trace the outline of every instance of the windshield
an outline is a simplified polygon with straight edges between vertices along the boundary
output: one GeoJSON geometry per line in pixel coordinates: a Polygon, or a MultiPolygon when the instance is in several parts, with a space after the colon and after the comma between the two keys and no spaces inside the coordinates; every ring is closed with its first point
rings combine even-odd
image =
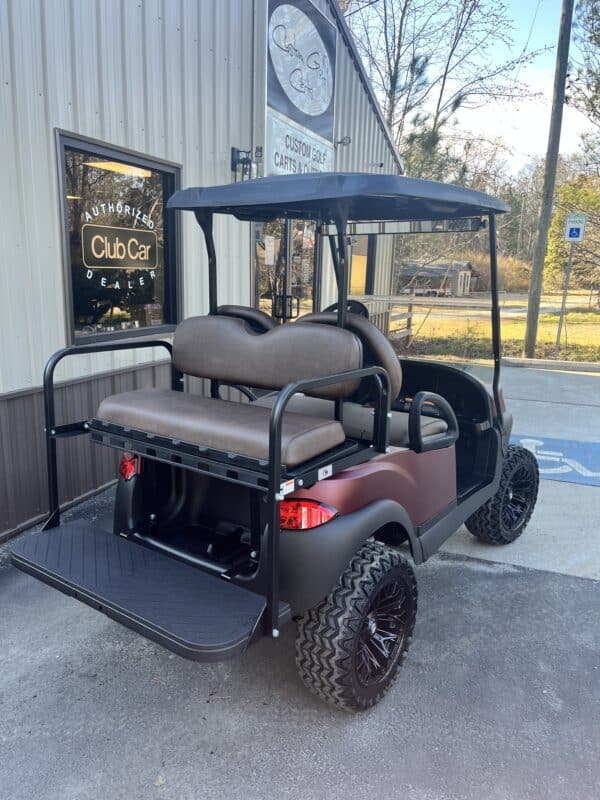
{"type": "MultiPolygon", "coordinates": [[[[360,291],[365,282],[355,280],[355,263],[352,259],[351,295],[366,302],[375,323],[384,322],[395,350],[401,357],[442,361],[466,370],[486,381],[492,381],[493,371],[489,243],[488,232],[487,228],[478,230],[464,230],[437,232],[409,232],[378,236],[378,250],[387,250],[392,263],[389,295],[383,294],[360,291]]],[[[431,230],[433,225],[425,223],[422,227],[431,230]]]]}

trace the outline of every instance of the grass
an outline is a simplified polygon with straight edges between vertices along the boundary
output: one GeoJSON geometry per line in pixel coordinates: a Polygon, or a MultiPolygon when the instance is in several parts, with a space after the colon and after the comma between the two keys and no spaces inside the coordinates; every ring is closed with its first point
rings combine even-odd
{"type": "MultiPolygon", "coordinates": [[[[489,358],[491,354],[491,327],[489,319],[481,316],[470,315],[467,309],[463,314],[440,316],[415,314],[413,318],[413,331],[416,335],[407,348],[407,339],[393,341],[398,353],[407,354],[441,356],[463,359],[476,358],[489,358]]],[[[567,360],[600,362],[600,311],[591,311],[586,308],[570,308],[566,315],[566,323],[563,328],[559,358],[567,360]]],[[[522,356],[526,322],[524,316],[518,318],[503,316],[501,329],[504,356],[518,357],[522,356]]],[[[558,318],[558,314],[541,314],[539,320],[536,356],[540,358],[554,357],[558,318]]]]}

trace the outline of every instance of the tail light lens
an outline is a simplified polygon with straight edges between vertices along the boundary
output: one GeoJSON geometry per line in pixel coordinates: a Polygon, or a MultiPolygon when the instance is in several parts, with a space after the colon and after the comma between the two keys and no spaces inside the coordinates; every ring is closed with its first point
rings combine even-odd
{"type": "Polygon", "coordinates": [[[313,500],[305,499],[298,500],[284,500],[280,502],[280,528],[287,530],[308,530],[322,525],[337,516],[337,510],[327,505],[313,500]]]}
{"type": "Polygon", "coordinates": [[[141,471],[141,458],[130,453],[124,453],[120,460],[119,469],[119,474],[124,480],[128,480],[141,471]]]}

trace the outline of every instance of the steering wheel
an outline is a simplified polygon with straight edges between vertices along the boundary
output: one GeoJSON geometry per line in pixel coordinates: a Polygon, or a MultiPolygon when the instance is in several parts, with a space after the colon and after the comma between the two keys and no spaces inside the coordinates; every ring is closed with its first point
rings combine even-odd
{"type": "MultiPolygon", "coordinates": [[[[347,301],[347,311],[364,317],[367,319],[369,318],[369,312],[367,306],[361,302],[356,300],[351,299],[347,301]]],[[[337,312],[338,308],[338,302],[332,304],[323,310],[325,312],[337,312]]]]}

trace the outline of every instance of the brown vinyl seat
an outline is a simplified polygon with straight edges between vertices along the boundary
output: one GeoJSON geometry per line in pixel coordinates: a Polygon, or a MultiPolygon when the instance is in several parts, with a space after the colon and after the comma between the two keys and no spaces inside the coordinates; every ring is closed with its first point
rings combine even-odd
{"type": "MultiPolygon", "coordinates": [[[[142,389],[110,396],[101,403],[96,416],[99,421],[183,442],[259,460],[268,461],[270,407],[240,403],[161,389],[142,389]]],[[[297,466],[343,443],[346,437],[340,422],[288,411],[284,416],[282,435],[282,463],[289,467],[297,466]]]]}
{"type": "MultiPolygon", "coordinates": [[[[360,339],[363,346],[365,366],[372,365],[382,366],[386,369],[390,382],[390,391],[392,402],[399,394],[402,383],[402,372],[400,362],[390,342],[373,323],[364,317],[353,313],[348,313],[346,317],[346,327],[360,339]]],[[[364,381],[350,401],[344,404],[343,425],[347,435],[353,438],[368,439],[372,437],[374,416],[373,409],[366,404],[373,400],[373,383],[364,381]]],[[[288,407],[295,412],[330,419],[334,419],[334,404],[325,400],[301,396],[296,396],[288,407]]],[[[391,411],[389,427],[389,444],[398,447],[409,447],[408,412],[391,411]]],[[[337,322],[337,314],[332,312],[319,312],[303,316],[296,324],[311,324],[335,326],[337,322]]],[[[438,418],[421,416],[421,429],[423,437],[446,432],[448,427],[445,421],[438,418]]],[[[274,401],[267,396],[260,399],[259,404],[267,406],[274,401]]]]}
{"type": "MultiPolygon", "coordinates": [[[[343,428],[349,438],[370,439],[373,433],[374,413],[372,408],[347,401],[344,405],[343,428]]],[[[296,395],[290,402],[288,409],[294,413],[334,420],[334,403],[328,400],[300,395],[296,395]]],[[[392,410],[389,425],[389,442],[391,446],[408,448],[410,446],[408,425],[409,413],[392,410]]],[[[446,432],[448,427],[444,420],[433,417],[421,416],[421,429],[423,438],[433,435],[446,432]]],[[[254,404],[269,409],[273,404],[277,395],[270,394],[258,399],[254,404]]]]}
{"type": "MultiPolygon", "coordinates": [[[[251,325],[254,319],[242,319],[238,308],[230,313],[187,319],[176,328],[173,345],[173,363],[184,374],[227,383],[277,390],[294,381],[316,378],[359,369],[364,361],[361,341],[349,330],[333,329],[326,325],[280,326],[261,332],[251,325]]],[[[257,404],[239,403],[175,391],[154,389],[140,389],[111,396],[102,401],[92,425],[93,429],[107,424],[185,443],[264,461],[269,459],[269,429],[271,409],[257,404]]],[[[292,468],[344,443],[346,436],[340,423],[328,417],[286,412],[283,417],[281,463],[292,468]]],[[[333,399],[351,396],[359,386],[359,380],[347,380],[315,389],[313,394],[317,397],[333,399]]]]}
{"type": "MultiPolygon", "coordinates": [[[[345,327],[360,340],[363,348],[364,366],[382,366],[388,374],[390,385],[390,398],[392,402],[398,395],[402,384],[402,372],[400,362],[389,340],[375,325],[363,316],[353,313],[347,313],[345,327]]],[[[327,325],[333,327],[337,327],[337,314],[333,312],[315,312],[299,318],[295,325],[327,325]]],[[[374,385],[372,381],[364,380],[359,387],[357,391],[351,399],[361,404],[374,399],[373,390],[374,385]]]]}

